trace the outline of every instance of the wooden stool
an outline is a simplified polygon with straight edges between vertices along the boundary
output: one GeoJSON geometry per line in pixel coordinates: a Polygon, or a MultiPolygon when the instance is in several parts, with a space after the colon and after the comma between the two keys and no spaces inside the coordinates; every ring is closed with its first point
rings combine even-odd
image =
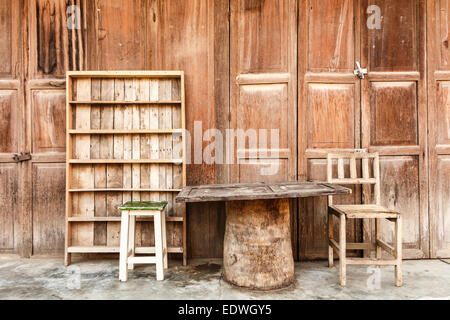
{"type": "Polygon", "coordinates": [[[379,157],[379,153],[368,153],[364,150],[359,151],[328,154],[327,161],[327,176],[328,182],[341,185],[363,185],[366,199],[371,193],[376,204],[338,205],[334,204],[332,195],[328,197],[328,223],[329,245],[329,267],[333,267],[334,262],[333,255],[333,248],[338,253],[340,265],[340,282],[341,286],[346,286],[346,269],[347,265],[354,265],[367,266],[371,265],[382,266],[395,266],[395,285],[399,287],[402,286],[402,224],[400,213],[381,206],[379,157]],[[374,219],[376,237],[372,243],[346,243],[346,223],[348,219],[374,219]],[[395,223],[395,237],[393,247],[381,239],[381,220],[383,219],[395,223]],[[376,255],[375,259],[367,258],[346,258],[346,250],[372,250],[376,251],[376,255]],[[339,243],[333,239],[333,216],[336,216],[340,220],[339,233],[339,243]],[[350,177],[345,177],[344,161],[348,161],[350,169],[350,177]],[[362,172],[362,177],[358,177],[357,172],[357,160],[361,160],[362,172]],[[382,249],[394,257],[392,259],[382,259],[382,249]],[[333,174],[333,160],[337,160],[337,178],[333,174]],[[373,186],[373,192],[371,192],[370,186],[373,186]]]}
{"type": "Polygon", "coordinates": [[[168,265],[166,235],[165,208],[168,203],[167,201],[156,202],[144,201],[138,201],[136,202],[128,202],[122,205],[119,209],[122,213],[121,223],[120,246],[120,255],[119,278],[120,281],[126,282],[128,277],[128,269],[133,270],[135,264],[156,264],[157,281],[164,280],[164,270],[168,265]],[[135,231],[136,217],[154,217],[155,249],[155,256],[145,256],[135,257],[135,231]]]}

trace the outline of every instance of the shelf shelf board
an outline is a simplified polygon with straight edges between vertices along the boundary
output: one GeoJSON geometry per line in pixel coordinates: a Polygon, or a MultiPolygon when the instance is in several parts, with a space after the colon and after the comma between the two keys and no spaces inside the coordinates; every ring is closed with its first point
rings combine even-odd
{"type": "Polygon", "coordinates": [[[183,190],[181,189],[158,189],[142,188],[138,189],[126,188],[98,188],[92,189],[94,188],[90,189],[69,189],[70,194],[71,193],[92,192],[180,192],[183,190]]]}
{"type": "Polygon", "coordinates": [[[122,134],[164,134],[181,133],[184,131],[181,129],[149,129],[143,130],[145,129],[137,130],[123,130],[115,129],[113,130],[71,130],[70,129],[69,134],[76,135],[95,135],[122,134]]]}
{"type": "Polygon", "coordinates": [[[142,105],[161,104],[170,104],[181,105],[182,101],[178,100],[174,100],[172,101],[70,101],[69,103],[73,105],[126,105],[142,105]]]}
{"type": "Polygon", "coordinates": [[[154,79],[175,78],[179,78],[184,75],[184,71],[177,71],[173,70],[167,71],[138,71],[134,70],[130,71],[124,71],[67,71],[67,75],[71,78],[150,78],[154,79]]]}
{"type": "Polygon", "coordinates": [[[67,161],[71,164],[169,164],[182,165],[182,159],[89,159],[85,160],[79,159],[71,159],[67,161]]]}
{"type": "MultiPolygon", "coordinates": [[[[71,253],[120,253],[120,247],[96,246],[72,246],[68,248],[68,252],[71,253]]],[[[151,254],[155,253],[154,247],[136,247],[136,254],[151,254]]],[[[183,253],[183,247],[168,247],[167,249],[168,253],[183,253]]]]}
{"type": "MultiPolygon", "coordinates": [[[[121,217],[69,217],[67,221],[77,223],[88,222],[121,222],[121,217]]],[[[166,221],[169,222],[183,222],[183,217],[166,217],[166,221]]],[[[138,220],[136,221],[153,221],[153,217],[140,217],[136,219],[138,220]]]]}

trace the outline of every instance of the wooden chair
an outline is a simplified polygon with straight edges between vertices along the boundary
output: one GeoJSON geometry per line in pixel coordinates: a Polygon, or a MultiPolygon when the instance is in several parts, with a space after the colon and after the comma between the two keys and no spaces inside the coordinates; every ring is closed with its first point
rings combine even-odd
{"type": "Polygon", "coordinates": [[[133,270],[135,264],[156,264],[156,276],[158,281],[164,280],[164,271],[168,266],[165,213],[164,210],[168,203],[167,201],[154,202],[146,201],[138,201],[136,202],[127,202],[118,209],[122,212],[120,242],[120,254],[119,277],[120,281],[126,282],[128,277],[128,269],[133,270]],[[154,221],[155,249],[155,256],[145,256],[135,257],[135,231],[136,217],[153,217],[154,221]]]}
{"type": "Polygon", "coordinates": [[[402,226],[400,213],[394,211],[386,208],[380,205],[380,182],[379,159],[378,153],[368,153],[364,151],[356,151],[349,153],[329,153],[327,159],[327,179],[329,183],[344,185],[365,185],[365,189],[374,187],[372,194],[375,204],[348,205],[337,205],[333,204],[333,196],[328,196],[328,224],[329,246],[329,268],[333,267],[334,263],[333,254],[333,248],[338,253],[340,264],[340,285],[346,286],[346,269],[347,265],[362,265],[395,266],[395,282],[396,286],[402,286],[402,226]],[[376,238],[374,243],[346,243],[346,225],[347,219],[375,219],[376,238]],[[395,248],[385,242],[381,238],[381,218],[395,223],[395,248]],[[346,250],[376,250],[376,259],[368,258],[346,258],[346,250]],[[338,217],[340,222],[339,233],[339,244],[333,238],[333,216],[338,217]],[[344,161],[349,161],[350,169],[350,177],[345,177],[344,168],[344,161]],[[382,249],[394,257],[394,259],[386,260],[382,260],[382,249]],[[362,172],[362,177],[358,177],[357,172],[357,161],[361,160],[362,172]],[[337,177],[333,176],[333,162],[337,162],[337,177]],[[370,174],[370,163],[372,163],[372,174],[370,174]]]}

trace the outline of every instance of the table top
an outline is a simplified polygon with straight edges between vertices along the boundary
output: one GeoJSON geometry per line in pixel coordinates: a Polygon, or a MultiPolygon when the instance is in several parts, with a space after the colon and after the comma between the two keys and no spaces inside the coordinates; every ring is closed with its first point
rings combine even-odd
{"type": "Polygon", "coordinates": [[[323,182],[286,182],[284,183],[250,183],[236,184],[214,185],[192,186],[185,187],[176,198],[176,202],[209,202],[228,201],[251,200],[281,199],[292,198],[299,198],[345,194],[351,193],[351,189],[336,185],[323,182]]]}
{"type": "Polygon", "coordinates": [[[166,206],[167,206],[168,202],[166,201],[156,201],[158,202],[152,201],[129,201],[119,207],[119,210],[124,211],[163,211],[166,206]]]}

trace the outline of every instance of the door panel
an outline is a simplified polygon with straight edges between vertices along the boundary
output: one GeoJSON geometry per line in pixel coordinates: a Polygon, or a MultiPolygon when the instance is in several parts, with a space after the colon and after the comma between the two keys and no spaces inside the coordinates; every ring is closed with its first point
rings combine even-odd
{"type": "MultiPolygon", "coordinates": [[[[381,183],[382,205],[400,212],[404,220],[404,258],[418,258],[429,257],[428,227],[427,184],[428,179],[426,151],[427,121],[426,111],[425,52],[425,12],[424,1],[416,0],[387,1],[382,0],[361,0],[361,29],[362,67],[367,67],[369,73],[365,79],[361,80],[362,88],[361,100],[362,104],[362,128],[361,133],[362,147],[381,154],[381,183]],[[370,18],[366,8],[376,5],[381,9],[381,23],[379,28],[368,28],[366,22],[370,18]]],[[[363,233],[365,239],[370,240],[374,237],[373,221],[365,221],[363,233]]]]}
{"type": "Polygon", "coordinates": [[[13,29],[12,19],[13,15],[11,1],[6,0],[2,0],[0,3],[0,30],[3,30],[0,34],[0,46],[2,49],[0,52],[0,61],[3,61],[0,65],[0,74],[3,78],[4,75],[11,75],[13,67],[13,63],[12,59],[14,56],[12,51],[14,47],[11,45],[11,41],[13,34],[13,29]]]}
{"type": "Polygon", "coordinates": [[[32,92],[32,109],[34,120],[32,124],[33,140],[33,154],[58,153],[65,153],[65,136],[66,132],[65,125],[65,96],[66,94],[64,90],[36,90],[32,92]]]}
{"type": "Polygon", "coordinates": [[[428,86],[428,93],[429,135],[428,139],[430,163],[430,178],[429,182],[430,194],[429,198],[430,220],[430,245],[432,258],[450,258],[450,185],[449,181],[450,163],[450,50],[449,46],[450,24],[450,0],[437,0],[428,2],[428,86]]]}
{"type": "Polygon", "coordinates": [[[13,159],[11,154],[10,158],[8,154],[18,153],[18,130],[19,110],[18,105],[19,99],[17,90],[0,90],[0,154],[3,154],[5,159],[9,158],[13,159]]]}
{"type": "MultiPolygon", "coordinates": [[[[418,249],[418,242],[422,231],[417,219],[420,215],[420,199],[418,191],[419,189],[419,162],[417,156],[384,156],[380,159],[381,183],[381,188],[382,192],[381,201],[383,205],[394,210],[401,212],[403,220],[403,249],[408,259],[419,259],[425,257],[424,250],[418,249]]],[[[382,221],[382,238],[389,243],[394,243],[394,224],[386,221],[382,221]]]]}
{"type": "Polygon", "coordinates": [[[365,33],[369,33],[368,43],[369,43],[368,57],[369,67],[371,72],[394,71],[418,71],[419,63],[419,32],[418,25],[419,1],[414,0],[362,0],[362,13],[365,18],[362,23],[361,30],[365,33]],[[378,6],[381,10],[381,28],[375,28],[368,30],[366,23],[368,16],[366,11],[369,6],[378,6]]]}
{"type": "Polygon", "coordinates": [[[65,163],[37,163],[33,165],[33,226],[33,255],[60,255],[64,250],[65,226],[65,218],[64,214],[65,210],[65,193],[60,191],[65,189],[65,163]]]}
{"type": "Polygon", "coordinates": [[[0,253],[7,252],[16,252],[16,239],[19,229],[17,224],[18,212],[18,165],[13,163],[0,163],[0,222],[0,253]]]}
{"type": "Polygon", "coordinates": [[[306,113],[308,129],[308,149],[333,148],[352,148],[355,144],[355,100],[356,96],[354,84],[338,83],[331,84],[321,83],[309,83],[307,87],[308,96],[306,113]]]}
{"type": "Polygon", "coordinates": [[[370,146],[406,145],[415,146],[418,144],[418,122],[417,93],[417,86],[416,82],[371,82],[370,86],[370,146]]]}
{"type": "Polygon", "coordinates": [[[332,70],[347,71],[353,71],[355,56],[354,44],[355,42],[355,31],[353,23],[356,2],[352,0],[309,0],[309,5],[303,8],[308,11],[307,16],[308,22],[307,26],[308,62],[308,69],[312,71],[328,71],[332,70]]]}
{"type": "Polygon", "coordinates": [[[91,70],[144,70],[146,65],[145,48],[147,43],[145,30],[147,9],[146,6],[146,0],[119,0],[109,1],[101,0],[99,1],[87,1],[88,35],[89,52],[88,59],[88,64],[91,70]]]}

